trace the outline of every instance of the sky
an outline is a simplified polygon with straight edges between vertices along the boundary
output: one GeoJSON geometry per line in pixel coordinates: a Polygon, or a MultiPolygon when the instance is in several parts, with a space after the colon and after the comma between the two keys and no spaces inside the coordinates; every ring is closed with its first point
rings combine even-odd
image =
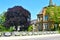
{"type": "MultiPolygon", "coordinates": [[[[49,0],[0,0],[0,14],[5,11],[7,11],[8,8],[11,8],[15,6],[21,6],[26,9],[31,13],[31,20],[37,19],[37,13],[38,15],[40,11],[41,12],[43,8],[44,7],[49,5],[49,0]]],[[[60,0],[53,0],[53,4],[60,5],[60,0]]]]}

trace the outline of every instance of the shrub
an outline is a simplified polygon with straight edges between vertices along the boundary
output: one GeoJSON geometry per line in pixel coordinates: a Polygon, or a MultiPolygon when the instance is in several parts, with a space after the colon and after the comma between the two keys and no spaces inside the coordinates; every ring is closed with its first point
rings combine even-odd
{"type": "Polygon", "coordinates": [[[31,24],[28,29],[28,31],[32,31],[33,30],[33,26],[31,24]]]}

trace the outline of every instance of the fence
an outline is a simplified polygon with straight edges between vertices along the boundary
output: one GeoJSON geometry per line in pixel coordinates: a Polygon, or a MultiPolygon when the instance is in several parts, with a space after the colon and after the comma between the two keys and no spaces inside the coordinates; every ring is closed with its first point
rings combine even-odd
{"type": "Polygon", "coordinates": [[[58,31],[46,31],[34,32],[18,32],[14,31],[16,32],[0,32],[0,36],[2,37],[3,36],[25,36],[36,35],[41,35],[52,34],[58,34],[58,31]]]}

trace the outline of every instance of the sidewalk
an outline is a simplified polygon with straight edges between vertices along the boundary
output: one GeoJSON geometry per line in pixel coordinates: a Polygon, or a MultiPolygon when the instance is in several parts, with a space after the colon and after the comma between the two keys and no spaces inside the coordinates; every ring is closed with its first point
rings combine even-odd
{"type": "Polygon", "coordinates": [[[31,36],[17,36],[5,37],[0,37],[0,40],[21,40],[34,38],[41,38],[54,36],[60,35],[60,34],[51,34],[49,35],[39,35],[33,36],[35,35],[31,36]]]}

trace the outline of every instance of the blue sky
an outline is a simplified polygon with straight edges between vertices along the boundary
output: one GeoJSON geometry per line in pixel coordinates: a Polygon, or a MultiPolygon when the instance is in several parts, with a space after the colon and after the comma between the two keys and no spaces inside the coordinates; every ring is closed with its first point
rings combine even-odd
{"type": "MultiPolygon", "coordinates": [[[[30,11],[31,15],[31,18],[32,20],[37,18],[37,15],[43,8],[44,7],[49,5],[49,0],[0,0],[0,13],[4,12],[5,11],[9,8],[13,7],[14,6],[18,6],[16,5],[21,6],[22,6],[26,9],[30,11]]],[[[54,5],[56,2],[56,5],[60,5],[60,0],[53,0],[54,5]]]]}

